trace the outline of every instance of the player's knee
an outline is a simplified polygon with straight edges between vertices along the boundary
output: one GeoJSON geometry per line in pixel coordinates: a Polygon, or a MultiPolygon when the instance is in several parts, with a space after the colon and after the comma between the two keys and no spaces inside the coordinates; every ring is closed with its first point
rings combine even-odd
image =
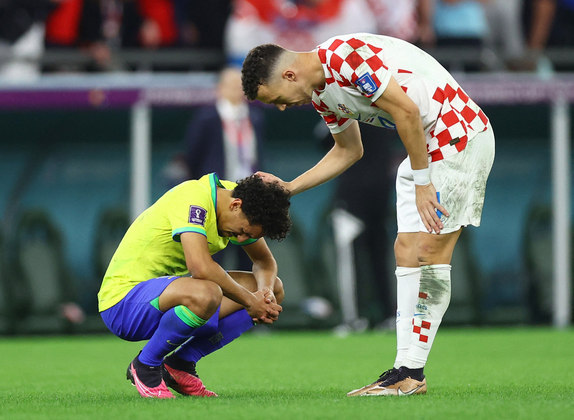
{"type": "Polygon", "coordinates": [[[204,280],[195,283],[193,288],[190,289],[182,298],[182,304],[194,312],[199,313],[210,315],[214,313],[221,303],[223,295],[220,286],[213,282],[204,280]]]}
{"type": "Polygon", "coordinates": [[[276,298],[276,299],[279,304],[283,301],[285,294],[283,284],[280,278],[278,277],[277,276],[275,283],[274,289],[273,292],[276,298]]]}
{"type": "Polygon", "coordinates": [[[394,246],[394,252],[397,266],[408,267],[415,265],[417,262],[417,254],[416,247],[414,247],[412,243],[399,235],[395,241],[394,246]]]}
{"type": "Polygon", "coordinates": [[[443,251],[436,243],[428,242],[421,242],[418,246],[417,252],[417,256],[420,266],[427,265],[437,264],[441,258],[443,251]]]}

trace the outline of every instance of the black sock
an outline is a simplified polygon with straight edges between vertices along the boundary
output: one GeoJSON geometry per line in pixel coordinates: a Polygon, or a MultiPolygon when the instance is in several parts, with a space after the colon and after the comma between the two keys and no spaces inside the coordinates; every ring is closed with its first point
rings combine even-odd
{"type": "Polygon", "coordinates": [[[400,376],[401,380],[407,378],[405,377],[410,377],[418,381],[422,381],[424,379],[424,375],[423,373],[424,367],[420,368],[412,369],[402,366],[400,369],[401,371],[400,376]]]}

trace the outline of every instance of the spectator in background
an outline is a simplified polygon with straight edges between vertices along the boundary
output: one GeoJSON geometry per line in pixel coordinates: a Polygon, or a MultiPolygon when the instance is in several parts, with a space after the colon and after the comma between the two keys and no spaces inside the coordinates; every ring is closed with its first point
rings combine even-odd
{"type": "MultiPolygon", "coordinates": [[[[434,15],[433,20],[437,47],[473,47],[482,53],[483,48],[488,34],[488,23],[486,17],[484,8],[482,3],[489,0],[436,0],[434,7],[434,15]]],[[[463,70],[480,70],[482,66],[465,66],[463,70]]],[[[451,68],[450,70],[460,70],[451,68]]]]}
{"type": "MultiPolygon", "coordinates": [[[[179,36],[178,31],[173,0],[124,0],[121,31],[121,43],[122,47],[134,48],[141,47],[147,49],[156,49],[162,47],[171,47],[177,45],[179,36]]],[[[209,16],[204,18],[208,20],[209,16]]]]}
{"type": "MultiPolygon", "coordinates": [[[[221,178],[232,180],[243,179],[259,169],[263,139],[263,116],[261,110],[253,106],[249,106],[243,95],[240,70],[235,68],[225,68],[220,74],[217,86],[217,99],[215,104],[199,108],[190,122],[184,138],[187,175],[189,179],[197,179],[208,172],[217,172],[221,178]]],[[[222,262],[225,255],[234,255],[238,261],[237,268],[241,270],[251,270],[251,262],[244,252],[238,247],[231,247],[218,255],[218,262],[222,262]]]]}
{"type": "MultiPolygon", "coordinates": [[[[552,64],[544,56],[544,49],[548,46],[558,46],[556,47],[574,46],[574,0],[530,0],[526,5],[526,9],[527,21],[529,28],[527,32],[527,44],[528,50],[522,65],[523,69],[543,71],[552,68],[552,64]]],[[[569,70],[573,70],[570,66],[569,70]]]]}
{"type": "Polygon", "coordinates": [[[313,48],[325,39],[338,33],[357,32],[376,32],[375,18],[372,13],[366,0],[233,0],[233,12],[227,23],[225,37],[225,46],[228,60],[235,65],[240,65],[248,52],[252,47],[264,43],[277,43],[294,50],[305,50],[313,48]]]}
{"type": "Polygon", "coordinates": [[[0,0],[0,77],[14,80],[31,79],[40,75],[40,66],[39,61],[43,52],[44,21],[52,9],[61,0],[0,0]]]}
{"type": "Polygon", "coordinates": [[[46,69],[49,70],[88,70],[109,70],[111,65],[111,52],[105,41],[102,29],[103,23],[102,6],[100,0],[60,0],[58,6],[51,12],[46,21],[45,45],[47,49],[57,49],[80,48],[90,56],[92,61],[88,66],[80,68],[66,64],[46,69]]]}
{"type": "Polygon", "coordinates": [[[484,4],[485,11],[489,28],[486,44],[494,54],[489,68],[499,70],[503,69],[506,67],[512,69],[516,67],[516,62],[524,55],[525,47],[521,16],[523,0],[490,0],[484,4]]]}
{"type": "Polygon", "coordinates": [[[231,6],[232,0],[215,0],[205,1],[183,0],[174,0],[177,23],[179,28],[181,45],[185,47],[192,47],[202,49],[208,49],[223,50],[224,44],[224,32],[225,26],[231,12],[231,6]]]}
{"type": "Polygon", "coordinates": [[[433,12],[433,0],[403,0],[399,2],[392,0],[366,0],[376,21],[376,33],[383,35],[392,36],[413,43],[417,43],[421,45],[429,45],[434,43],[433,12]]]}

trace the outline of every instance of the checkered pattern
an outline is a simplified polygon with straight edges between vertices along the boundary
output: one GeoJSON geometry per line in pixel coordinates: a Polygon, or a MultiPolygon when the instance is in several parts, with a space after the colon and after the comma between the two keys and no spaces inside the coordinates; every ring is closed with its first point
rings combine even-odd
{"type": "Polygon", "coordinates": [[[428,144],[428,150],[431,157],[432,161],[437,161],[457,153],[465,149],[468,139],[468,134],[469,130],[479,132],[486,131],[488,120],[484,113],[468,96],[460,87],[447,84],[443,89],[437,88],[431,98],[442,105],[441,111],[434,129],[430,131],[431,138],[428,144]]]}
{"type": "Polygon", "coordinates": [[[333,38],[318,46],[316,51],[323,66],[326,82],[322,90],[316,90],[313,95],[313,105],[326,122],[333,134],[343,131],[350,123],[351,119],[381,127],[394,128],[394,122],[391,116],[373,104],[386,88],[392,76],[419,108],[423,125],[426,129],[427,151],[434,162],[464,150],[469,139],[487,129],[488,119],[482,111],[458,85],[446,70],[431,57],[413,45],[393,38],[370,34],[352,34],[333,38]]]}
{"type": "Polygon", "coordinates": [[[427,321],[422,321],[418,319],[414,318],[412,322],[413,326],[413,333],[418,334],[419,336],[419,341],[427,343],[429,339],[429,335],[428,334],[431,327],[431,323],[427,321]]]}
{"type": "MultiPolygon", "coordinates": [[[[327,66],[331,71],[331,76],[326,78],[326,84],[337,84],[342,87],[351,86],[355,85],[360,76],[366,73],[370,74],[375,84],[377,89],[381,86],[381,82],[377,73],[380,69],[388,70],[381,58],[378,54],[381,53],[382,49],[354,37],[346,40],[340,39],[336,39],[326,48],[318,48],[318,54],[322,64],[327,66]]],[[[367,97],[371,97],[374,93],[362,93],[367,97]]]]}

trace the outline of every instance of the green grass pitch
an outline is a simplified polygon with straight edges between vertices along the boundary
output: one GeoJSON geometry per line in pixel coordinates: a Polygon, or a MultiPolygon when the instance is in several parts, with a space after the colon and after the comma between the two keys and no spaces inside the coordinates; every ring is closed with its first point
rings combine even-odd
{"type": "Polygon", "coordinates": [[[170,401],[143,400],[125,378],[126,367],[143,343],[127,343],[111,335],[95,336],[4,338],[0,340],[1,375],[0,388],[0,419],[7,419],[250,419],[364,419],[379,418],[404,419],[574,419],[574,330],[557,331],[547,328],[501,328],[497,329],[443,328],[438,335],[425,372],[429,390],[427,395],[401,398],[376,397],[348,398],[346,392],[373,380],[393,363],[395,342],[394,332],[363,333],[341,338],[326,332],[295,332],[277,331],[267,334],[249,333],[199,363],[198,370],[207,387],[219,393],[220,398],[204,399],[180,397],[170,401]]]}

